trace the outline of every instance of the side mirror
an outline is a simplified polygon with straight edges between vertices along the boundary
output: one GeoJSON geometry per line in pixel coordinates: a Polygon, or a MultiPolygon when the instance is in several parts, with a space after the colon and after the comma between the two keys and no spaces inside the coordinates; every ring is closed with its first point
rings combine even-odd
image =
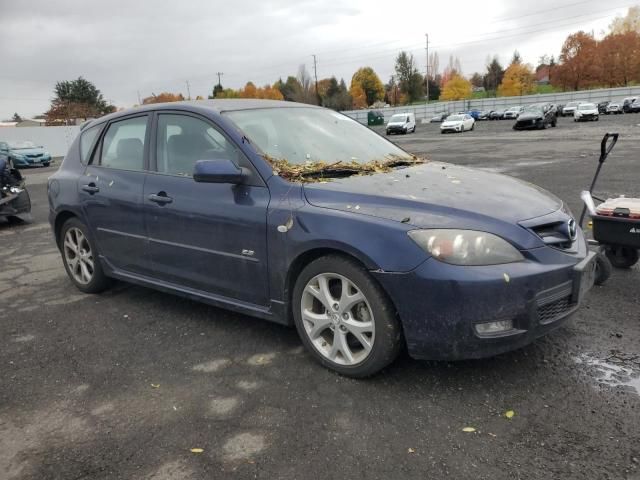
{"type": "Polygon", "coordinates": [[[207,183],[221,183],[238,184],[242,183],[247,175],[246,170],[238,167],[230,160],[200,160],[196,162],[194,169],[193,177],[196,182],[207,183]]]}

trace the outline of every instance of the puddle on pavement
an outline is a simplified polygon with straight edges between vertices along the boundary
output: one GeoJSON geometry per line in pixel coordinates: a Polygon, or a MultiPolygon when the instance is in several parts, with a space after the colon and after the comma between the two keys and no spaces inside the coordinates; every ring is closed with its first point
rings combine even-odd
{"type": "Polygon", "coordinates": [[[595,373],[595,380],[599,383],[615,387],[621,386],[628,387],[634,390],[636,394],[640,395],[640,373],[629,366],[621,363],[608,360],[604,360],[588,354],[583,354],[574,358],[575,362],[580,365],[585,365],[592,368],[595,373]]]}

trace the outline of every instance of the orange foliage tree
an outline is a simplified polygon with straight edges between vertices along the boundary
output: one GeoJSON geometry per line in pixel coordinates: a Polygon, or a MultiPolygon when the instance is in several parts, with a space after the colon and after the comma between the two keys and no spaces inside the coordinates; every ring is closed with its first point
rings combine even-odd
{"type": "Polygon", "coordinates": [[[177,94],[174,94],[166,92],[163,92],[158,95],[154,95],[147,97],[142,100],[142,104],[148,104],[163,103],[181,101],[186,100],[181,93],[177,94]]]}
{"type": "Polygon", "coordinates": [[[453,73],[445,83],[443,83],[440,99],[445,101],[454,100],[461,100],[469,98],[472,96],[472,83],[457,73],[453,73]]]}
{"type": "Polygon", "coordinates": [[[597,43],[592,34],[581,31],[570,35],[565,41],[561,51],[560,59],[560,63],[555,69],[552,78],[552,83],[565,89],[578,90],[599,84],[597,76],[598,72],[598,59],[597,43]]]}

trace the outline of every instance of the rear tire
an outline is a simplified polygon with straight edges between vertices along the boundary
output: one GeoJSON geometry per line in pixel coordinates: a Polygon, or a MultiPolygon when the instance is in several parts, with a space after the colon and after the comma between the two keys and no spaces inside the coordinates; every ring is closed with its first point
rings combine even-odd
{"type": "Polygon", "coordinates": [[[627,247],[618,247],[610,246],[606,248],[606,255],[607,257],[615,268],[624,269],[628,269],[634,266],[638,261],[640,257],[638,250],[627,247]]]}
{"type": "Polygon", "coordinates": [[[85,293],[100,293],[109,287],[112,281],[104,274],[96,246],[90,235],[86,225],[76,218],[70,218],[63,225],[60,231],[59,241],[64,267],[72,283],[81,291],[85,293]]]}
{"type": "Polygon", "coordinates": [[[384,291],[361,265],[349,258],[338,255],[329,255],[315,260],[305,267],[297,278],[292,297],[292,307],[295,325],[304,346],[320,364],[343,375],[355,378],[364,378],[375,374],[395,360],[402,346],[402,330],[393,305],[384,291]]]}

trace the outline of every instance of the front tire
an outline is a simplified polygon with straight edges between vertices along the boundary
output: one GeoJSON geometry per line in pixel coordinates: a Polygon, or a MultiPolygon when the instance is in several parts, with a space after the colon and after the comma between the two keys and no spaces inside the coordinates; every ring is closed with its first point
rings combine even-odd
{"type": "Polygon", "coordinates": [[[84,293],[99,293],[109,287],[111,280],[104,274],[95,245],[90,236],[86,225],[76,218],[71,218],[64,223],[60,232],[59,243],[66,272],[74,285],[84,293]]]}
{"type": "Polygon", "coordinates": [[[303,343],[312,356],[322,365],[343,375],[355,378],[363,378],[375,374],[395,360],[401,348],[402,332],[395,310],[387,295],[363,267],[353,260],[337,255],[328,255],[312,262],[300,273],[293,291],[292,306],[296,328],[303,343]]]}

